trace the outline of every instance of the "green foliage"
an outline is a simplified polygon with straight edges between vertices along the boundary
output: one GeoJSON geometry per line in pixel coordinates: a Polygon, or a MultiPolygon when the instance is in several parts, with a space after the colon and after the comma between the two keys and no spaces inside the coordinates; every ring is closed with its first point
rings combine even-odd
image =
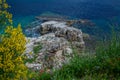
{"type": "Polygon", "coordinates": [[[98,64],[97,65],[101,68],[99,69],[102,73],[102,71],[109,74],[109,75],[113,74],[111,75],[116,76],[120,75],[119,71],[120,73],[120,37],[115,34],[117,33],[113,32],[112,34],[113,34],[111,39],[109,41],[102,43],[104,44],[100,47],[99,48],[97,51],[96,58],[98,59],[96,60],[98,64]]]}
{"type": "Polygon", "coordinates": [[[79,79],[83,77],[84,75],[89,74],[89,72],[92,67],[91,62],[92,64],[92,59],[88,57],[84,56],[80,57],[79,56],[75,56],[72,61],[71,61],[69,65],[66,65],[62,67],[63,68],[55,72],[54,77],[56,79],[61,80],[59,79],[64,80],[72,80],[70,79],[75,78],[79,79]]]}
{"type": "Polygon", "coordinates": [[[28,80],[52,80],[51,77],[51,75],[50,74],[43,71],[36,72],[36,71],[29,70],[28,74],[29,76],[28,80]]]}
{"type": "Polygon", "coordinates": [[[51,75],[47,73],[43,72],[45,73],[40,74],[39,78],[37,79],[40,80],[51,80],[51,75]]]}
{"type": "Polygon", "coordinates": [[[39,52],[42,48],[42,46],[43,45],[39,44],[33,48],[33,52],[36,54],[39,53],[39,52]]]}
{"type": "Polygon", "coordinates": [[[27,59],[23,60],[26,61],[23,63],[28,63],[26,62],[32,63],[35,61],[35,58],[31,58],[33,59],[27,59]]]}

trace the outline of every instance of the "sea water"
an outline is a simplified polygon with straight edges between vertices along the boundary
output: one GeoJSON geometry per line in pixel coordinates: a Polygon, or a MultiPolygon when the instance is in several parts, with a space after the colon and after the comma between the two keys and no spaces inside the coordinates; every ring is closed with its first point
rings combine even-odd
{"type": "Polygon", "coordinates": [[[9,5],[11,5],[11,7],[10,12],[14,15],[13,17],[15,25],[19,23],[21,23],[23,30],[26,26],[27,25],[33,21],[34,21],[36,15],[37,16],[41,14],[45,14],[43,13],[49,12],[61,15],[68,16],[73,18],[82,19],[88,19],[94,22],[98,27],[106,32],[109,28],[110,25],[117,25],[117,27],[119,27],[120,21],[120,0],[8,0],[9,5]]]}

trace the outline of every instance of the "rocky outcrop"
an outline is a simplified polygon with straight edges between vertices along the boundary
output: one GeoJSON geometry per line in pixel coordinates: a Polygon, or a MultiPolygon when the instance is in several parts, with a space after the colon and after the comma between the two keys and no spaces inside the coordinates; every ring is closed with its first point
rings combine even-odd
{"type": "Polygon", "coordinates": [[[34,62],[30,64],[31,63],[26,63],[26,65],[30,68],[32,68],[36,70],[37,69],[45,69],[43,68],[52,69],[50,68],[54,69],[62,67],[62,65],[68,63],[69,59],[72,59],[70,58],[74,55],[72,54],[73,52],[69,42],[66,39],[62,38],[55,37],[54,33],[49,33],[51,34],[47,34],[43,36],[36,38],[28,38],[29,42],[27,45],[27,48],[26,53],[27,57],[31,59],[35,57],[36,56],[37,56],[34,62]],[[34,47],[39,45],[39,42],[42,46],[42,49],[40,50],[39,51],[37,54],[34,54],[34,50],[33,49],[34,47]],[[31,52],[32,52],[32,54],[28,54],[31,52]],[[39,66],[40,65],[42,66],[39,66]]]}
{"type": "Polygon", "coordinates": [[[66,25],[66,22],[62,22],[52,21],[48,21],[50,22],[46,22],[42,24],[41,25],[40,29],[41,27],[41,31],[40,31],[42,35],[53,32],[55,35],[55,37],[61,37],[66,39],[70,42],[73,42],[71,43],[75,46],[74,47],[80,48],[78,49],[83,49],[84,48],[84,44],[82,32],[81,30],[71,27],[66,25]]]}
{"type": "Polygon", "coordinates": [[[52,70],[53,69],[57,69],[61,68],[63,64],[67,64],[74,55],[74,53],[72,49],[74,47],[78,49],[78,50],[82,52],[83,50],[84,52],[84,46],[85,48],[82,34],[82,31],[74,28],[72,27],[67,26],[65,22],[49,21],[47,22],[46,22],[40,25],[40,31],[42,36],[35,38],[27,38],[28,42],[29,42],[26,46],[27,48],[25,53],[28,58],[30,59],[35,58],[33,62],[31,63],[26,63],[26,66],[30,68],[39,70],[42,69],[42,70],[44,69],[48,69],[52,70]],[[41,49],[37,48],[38,45],[38,48],[40,44],[41,45],[41,49]],[[38,50],[39,51],[34,51],[34,50],[38,50]],[[35,49],[36,48],[38,49],[35,49]]]}

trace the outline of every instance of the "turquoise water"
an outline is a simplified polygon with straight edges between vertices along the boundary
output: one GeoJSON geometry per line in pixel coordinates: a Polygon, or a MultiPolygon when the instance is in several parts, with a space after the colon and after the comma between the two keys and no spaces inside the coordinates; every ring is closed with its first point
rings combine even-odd
{"type": "Polygon", "coordinates": [[[29,23],[33,22],[35,18],[35,16],[33,15],[23,16],[19,15],[21,16],[17,16],[13,17],[14,25],[17,26],[19,24],[21,24],[22,28],[26,28],[24,27],[30,24],[29,23]]]}
{"type": "Polygon", "coordinates": [[[8,3],[12,6],[10,10],[10,12],[15,16],[13,17],[15,25],[18,23],[21,23],[23,28],[23,29],[30,23],[36,19],[34,17],[44,13],[49,12],[61,15],[68,16],[73,18],[84,19],[88,19],[94,22],[98,28],[105,32],[105,33],[109,31],[110,27],[110,25],[114,25],[117,26],[117,31],[118,30],[120,23],[120,0],[13,0],[9,0],[8,3]]]}

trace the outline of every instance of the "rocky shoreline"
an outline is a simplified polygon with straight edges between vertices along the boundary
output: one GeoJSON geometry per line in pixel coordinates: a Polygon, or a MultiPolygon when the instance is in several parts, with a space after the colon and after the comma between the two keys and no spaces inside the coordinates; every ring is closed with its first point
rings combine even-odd
{"type": "Polygon", "coordinates": [[[34,38],[27,37],[28,44],[27,42],[26,49],[27,47],[25,54],[26,55],[28,59],[33,59],[35,60],[31,62],[27,62],[26,65],[28,68],[36,70],[46,70],[44,69],[51,70],[58,69],[62,67],[62,65],[69,63],[70,59],[74,56],[74,53],[73,48],[75,48],[81,53],[77,53],[80,54],[84,51],[85,47],[85,43],[83,39],[83,34],[81,30],[70,26],[66,25],[66,22],[62,21],[48,21],[41,24],[42,25],[37,26],[37,30],[39,31],[41,36],[34,38]],[[35,53],[35,48],[39,47],[40,45],[41,47],[40,49],[38,48],[36,52],[35,53]]]}
{"type": "Polygon", "coordinates": [[[26,27],[25,31],[24,31],[26,35],[26,36],[31,37],[39,37],[40,35],[39,25],[40,25],[45,22],[50,21],[52,21],[65,22],[67,26],[71,27],[71,26],[76,28],[79,29],[83,28],[88,29],[90,28],[95,29],[95,25],[96,27],[95,23],[94,23],[91,21],[87,19],[72,19],[68,17],[59,15],[43,15],[45,16],[39,15],[41,16],[36,16],[35,19],[35,21],[34,21],[28,25],[26,27]]]}

